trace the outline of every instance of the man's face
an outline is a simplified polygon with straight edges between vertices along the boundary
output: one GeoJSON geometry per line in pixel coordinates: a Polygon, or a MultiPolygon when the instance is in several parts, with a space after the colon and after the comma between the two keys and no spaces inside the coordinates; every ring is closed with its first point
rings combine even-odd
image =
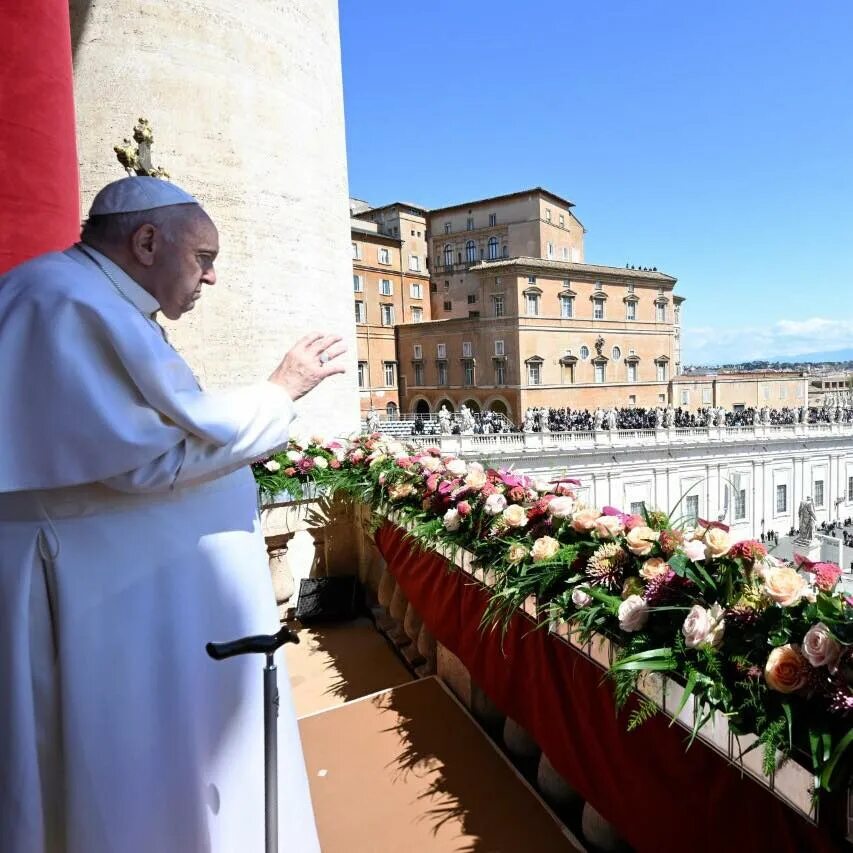
{"type": "Polygon", "coordinates": [[[216,281],[214,263],[219,251],[218,232],[212,221],[201,209],[190,212],[175,225],[168,237],[162,241],[156,264],[151,270],[153,294],[160,304],[163,315],[172,320],[176,320],[193,308],[200,297],[203,285],[213,285],[216,281]]]}

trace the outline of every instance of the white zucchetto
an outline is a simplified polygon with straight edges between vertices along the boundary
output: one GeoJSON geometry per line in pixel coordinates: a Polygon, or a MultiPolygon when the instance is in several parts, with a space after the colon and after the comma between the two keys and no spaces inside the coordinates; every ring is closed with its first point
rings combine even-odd
{"type": "Polygon", "coordinates": [[[112,182],[99,191],[93,201],[88,216],[97,216],[135,212],[170,206],[188,204],[199,204],[197,199],[176,185],[162,179],[145,176],[130,176],[112,182]]]}

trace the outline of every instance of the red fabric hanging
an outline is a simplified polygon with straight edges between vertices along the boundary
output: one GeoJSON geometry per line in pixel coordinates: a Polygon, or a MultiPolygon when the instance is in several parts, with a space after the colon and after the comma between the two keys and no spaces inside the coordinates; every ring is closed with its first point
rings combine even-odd
{"type": "MultiPolygon", "coordinates": [[[[826,852],[842,849],[840,825],[817,828],[698,741],[685,753],[686,733],[660,714],[630,734],[624,716],[616,718],[611,685],[602,682],[603,672],[591,662],[520,615],[514,617],[505,636],[478,628],[488,598],[483,587],[459,571],[448,571],[447,561],[433,552],[414,552],[401,529],[386,523],[377,533],[376,542],[393,576],[434,637],[462,660],[474,681],[500,709],[528,731],[561,775],[641,853],[718,853],[722,850],[783,853],[826,852]]],[[[824,808],[836,816],[844,812],[824,808]]]]}
{"type": "Polygon", "coordinates": [[[19,263],[44,252],[66,248],[78,238],[80,223],[78,168],[76,149],[71,44],[68,0],[1,0],[0,5],[0,177],[0,274],[19,263]]]}

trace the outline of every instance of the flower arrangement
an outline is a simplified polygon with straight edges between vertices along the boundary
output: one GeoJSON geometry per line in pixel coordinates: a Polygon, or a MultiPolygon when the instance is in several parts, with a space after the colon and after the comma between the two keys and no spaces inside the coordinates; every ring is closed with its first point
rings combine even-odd
{"type": "Polygon", "coordinates": [[[345,457],[344,443],[337,441],[325,442],[322,437],[314,436],[306,440],[290,439],[287,447],[266,458],[254,462],[251,467],[263,503],[269,503],[278,495],[287,494],[292,500],[299,500],[307,496],[312,485],[322,485],[323,471],[339,469],[345,457]]]}
{"type": "MultiPolygon", "coordinates": [[[[805,755],[815,774],[815,791],[827,790],[850,774],[848,748],[853,737],[853,599],[836,591],[841,572],[836,564],[801,561],[797,567],[775,560],[757,540],[732,542],[727,527],[715,522],[676,524],[662,511],[631,515],[612,507],[589,507],[575,496],[576,479],[541,480],[445,455],[437,448],[416,448],[373,433],[344,443],[300,442],[253,467],[262,493],[283,487],[292,493],[309,481],[324,486],[330,494],[342,493],[371,505],[380,519],[392,512],[405,522],[412,538],[424,548],[466,548],[494,580],[484,623],[504,623],[533,595],[550,620],[566,620],[582,642],[604,634],[620,649],[611,667],[618,709],[626,704],[643,672],[660,672],[681,682],[684,689],[678,714],[691,696],[695,705],[693,739],[703,725],[722,713],[735,734],[754,733],[763,749],[766,774],[776,766],[776,753],[805,755]]],[[[643,699],[627,720],[631,729],[655,714],[658,706],[643,699]]]]}

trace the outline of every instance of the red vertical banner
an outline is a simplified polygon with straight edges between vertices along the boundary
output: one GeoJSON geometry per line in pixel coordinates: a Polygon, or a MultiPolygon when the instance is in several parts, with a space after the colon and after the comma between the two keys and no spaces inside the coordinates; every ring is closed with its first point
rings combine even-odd
{"type": "Polygon", "coordinates": [[[79,236],[79,188],[74,115],[72,57],[68,0],[0,0],[0,180],[0,274],[19,263],[41,253],[64,248],[79,236]]]}

